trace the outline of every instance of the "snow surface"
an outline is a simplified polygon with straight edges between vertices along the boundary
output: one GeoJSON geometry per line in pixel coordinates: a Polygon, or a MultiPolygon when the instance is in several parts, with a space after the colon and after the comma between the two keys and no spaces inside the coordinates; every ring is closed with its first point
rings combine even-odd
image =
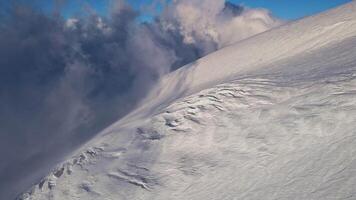
{"type": "Polygon", "coordinates": [[[61,164],[51,173],[19,198],[28,200],[97,199],[113,200],[126,199],[152,199],[159,200],[176,199],[209,200],[252,199],[256,200],[295,199],[301,200],[356,199],[356,16],[356,1],[333,10],[288,24],[235,44],[211,54],[164,77],[156,87],[137,109],[128,116],[109,127],[87,144],[80,149],[67,161],[61,164]]]}

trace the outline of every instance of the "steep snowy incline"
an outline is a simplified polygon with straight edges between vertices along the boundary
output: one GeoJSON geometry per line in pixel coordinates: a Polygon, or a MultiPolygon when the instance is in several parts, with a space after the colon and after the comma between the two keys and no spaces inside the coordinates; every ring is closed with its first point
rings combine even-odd
{"type": "MultiPolygon", "coordinates": [[[[170,102],[178,97],[193,93],[202,89],[247,75],[255,71],[263,69],[267,73],[276,73],[275,69],[270,66],[276,66],[275,62],[301,54],[310,53],[317,51],[321,48],[329,46],[355,36],[356,28],[356,3],[352,2],[335,9],[318,15],[309,17],[266,32],[218,51],[172,73],[162,79],[161,82],[146,100],[142,103],[144,107],[152,109],[166,101],[170,102]]],[[[312,59],[306,69],[311,71],[316,67],[323,67],[323,65],[314,65],[312,59]]],[[[282,70],[285,72],[291,70],[296,71],[299,66],[288,66],[282,70]]],[[[139,113],[148,113],[140,110],[139,113]]],[[[132,113],[137,116],[137,111],[132,113]]],[[[318,64],[327,64],[328,62],[318,64]]]]}
{"type": "Polygon", "coordinates": [[[131,199],[177,200],[186,199],[228,200],[235,199],[254,200],[295,199],[312,200],[356,199],[356,93],[356,1],[322,14],[304,19],[264,33],[216,52],[164,77],[139,108],[123,119],[114,124],[76,152],[72,158],[60,165],[51,173],[19,198],[27,200],[102,199],[108,200],[131,199]]]}

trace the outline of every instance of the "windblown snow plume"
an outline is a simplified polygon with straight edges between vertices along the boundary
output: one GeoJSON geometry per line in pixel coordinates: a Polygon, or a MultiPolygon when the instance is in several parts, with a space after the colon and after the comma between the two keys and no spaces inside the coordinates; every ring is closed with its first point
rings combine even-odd
{"type": "Polygon", "coordinates": [[[31,184],[63,156],[75,147],[91,137],[104,127],[128,113],[149,90],[159,77],[220,48],[279,25],[281,21],[270,16],[267,10],[259,9],[249,9],[220,0],[201,0],[197,1],[179,0],[166,5],[161,13],[151,22],[140,23],[138,19],[140,12],[133,10],[125,1],[116,1],[108,16],[101,16],[95,13],[62,18],[57,11],[52,14],[45,14],[27,3],[13,6],[8,10],[2,10],[0,17],[0,149],[2,153],[0,161],[0,199],[8,199],[31,184]]]}
{"type": "Polygon", "coordinates": [[[170,5],[169,5],[163,14],[162,24],[163,24],[166,30],[171,30],[178,31],[183,37],[183,41],[188,44],[193,44],[206,52],[210,52],[251,36],[265,31],[273,27],[280,25],[282,22],[272,17],[268,11],[263,9],[247,9],[222,0],[207,1],[203,0],[192,1],[188,0],[179,0],[170,5]]]}

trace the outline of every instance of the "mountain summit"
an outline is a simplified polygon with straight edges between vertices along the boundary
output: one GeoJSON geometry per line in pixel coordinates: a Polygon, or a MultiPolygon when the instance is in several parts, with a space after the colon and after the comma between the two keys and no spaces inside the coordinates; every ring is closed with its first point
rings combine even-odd
{"type": "Polygon", "coordinates": [[[95,200],[99,199],[114,200],[124,199],[159,200],[242,199],[246,200],[275,199],[356,199],[356,51],[356,1],[341,7],[287,24],[234,44],[196,61],[162,78],[151,92],[134,111],[108,128],[82,147],[50,174],[18,198],[24,200],[62,200],[76,199],[95,200]]]}

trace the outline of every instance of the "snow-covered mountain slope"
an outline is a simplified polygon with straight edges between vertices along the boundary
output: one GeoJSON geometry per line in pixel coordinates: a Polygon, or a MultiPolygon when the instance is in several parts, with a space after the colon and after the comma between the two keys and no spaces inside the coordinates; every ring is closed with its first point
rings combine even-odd
{"type": "Polygon", "coordinates": [[[30,190],[18,198],[27,200],[98,199],[112,200],[125,199],[153,199],[157,200],[180,199],[227,199],[299,199],[356,199],[356,17],[356,1],[330,11],[294,22],[238,43],[207,56],[164,77],[136,110],[126,117],[109,127],[75,153],[73,157],[59,166],[30,190]]]}

